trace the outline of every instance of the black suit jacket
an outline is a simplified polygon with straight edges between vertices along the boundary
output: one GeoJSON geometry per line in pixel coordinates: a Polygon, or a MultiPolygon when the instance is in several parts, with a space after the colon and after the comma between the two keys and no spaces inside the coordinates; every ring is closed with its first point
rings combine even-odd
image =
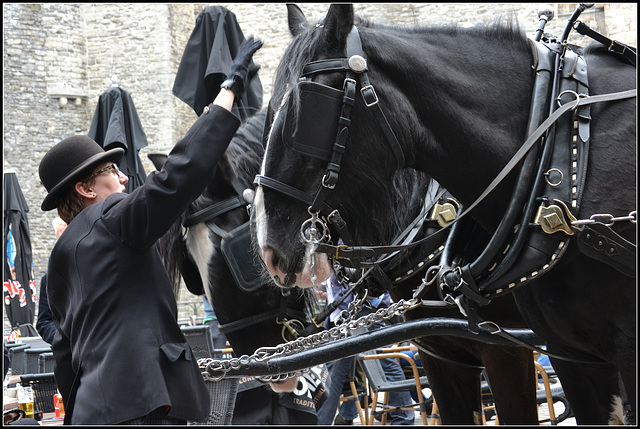
{"type": "Polygon", "coordinates": [[[151,173],[143,185],[130,194],[118,193],[86,208],[70,223],[53,248],[48,267],[48,301],[59,333],[54,340],[55,376],[65,403],[66,413],[65,424],[114,424],[145,415],[157,408],[167,406],[172,417],[202,422],[209,413],[209,395],[196,361],[177,323],[177,307],[171,284],[155,244],[214,177],[215,167],[238,127],[240,120],[219,106],[210,106],[212,111],[199,117],[184,138],[175,145],[161,171],[151,173]]]}
{"type": "Polygon", "coordinates": [[[41,282],[38,309],[38,316],[36,324],[36,329],[43,340],[52,345],[54,336],[57,330],[53,321],[50,309],[49,308],[47,296],[47,285],[46,274],[42,276],[41,282]]]}

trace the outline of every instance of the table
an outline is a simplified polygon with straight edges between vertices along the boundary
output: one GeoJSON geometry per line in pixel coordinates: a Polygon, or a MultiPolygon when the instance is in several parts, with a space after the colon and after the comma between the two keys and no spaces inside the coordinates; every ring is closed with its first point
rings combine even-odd
{"type": "Polygon", "coordinates": [[[16,397],[3,396],[3,410],[7,410],[15,408],[19,407],[18,406],[18,401],[16,397]]]}
{"type": "MultiPolygon", "coordinates": [[[[43,419],[39,423],[44,426],[63,425],[64,418],[56,418],[55,412],[49,412],[47,413],[43,413],[43,419]]],[[[18,406],[18,402],[17,398],[7,397],[9,396],[3,396],[3,402],[4,406],[3,410],[7,410],[19,407],[18,406]]]]}
{"type": "Polygon", "coordinates": [[[49,413],[44,413],[43,415],[43,419],[40,423],[40,425],[48,426],[57,425],[63,425],[64,418],[56,418],[55,413],[56,412],[51,412],[49,413]]]}

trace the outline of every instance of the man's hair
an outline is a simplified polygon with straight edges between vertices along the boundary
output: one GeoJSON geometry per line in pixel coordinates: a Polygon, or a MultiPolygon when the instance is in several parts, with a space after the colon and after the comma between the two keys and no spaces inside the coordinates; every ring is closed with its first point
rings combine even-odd
{"type": "MultiPolygon", "coordinates": [[[[75,183],[57,200],[57,208],[58,216],[68,225],[85,207],[84,201],[82,196],[75,191],[75,183]]],[[[96,180],[86,181],[86,179],[81,181],[88,184],[92,184],[96,180]]]]}

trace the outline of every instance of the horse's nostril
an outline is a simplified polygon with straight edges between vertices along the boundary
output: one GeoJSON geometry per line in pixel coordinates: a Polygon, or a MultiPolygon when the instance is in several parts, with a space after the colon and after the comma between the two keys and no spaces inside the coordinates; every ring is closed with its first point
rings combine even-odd
{"type": "Polygon", "coordinates": [[[273,251],[271,260],[274,267],[278,267],[281,260],[281,258],[274,252],[273,251]]]}

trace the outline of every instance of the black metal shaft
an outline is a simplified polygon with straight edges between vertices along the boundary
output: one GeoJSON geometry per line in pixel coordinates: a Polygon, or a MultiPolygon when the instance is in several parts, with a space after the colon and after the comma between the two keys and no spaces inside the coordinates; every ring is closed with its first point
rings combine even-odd
{"type": "MultiPolygon", "coordinates": [[[[481,330],[477,335],[469,331],[467,320],[448,318],[429,318],[420,320],[410,321],[384,327],[366,334],[354,336],[338,340],[286,356],[275,357],[262,362],[256,362],[252,361],[240,368],[231,370],[227,373],[226,377],[261,376],[274,375],[298,371],[331,361],[341,359],[388,345],[416,338],[431,336],[453,336],[493,344],[507,346],[518,346],[511,341],[481,330]]],[[[540,345],[545,343],[529,329],[505,329],[504,331],[530,344],[540,345]]],[[[218,371],[210,371],[210,376],[220,376],[218,371]]]]}

